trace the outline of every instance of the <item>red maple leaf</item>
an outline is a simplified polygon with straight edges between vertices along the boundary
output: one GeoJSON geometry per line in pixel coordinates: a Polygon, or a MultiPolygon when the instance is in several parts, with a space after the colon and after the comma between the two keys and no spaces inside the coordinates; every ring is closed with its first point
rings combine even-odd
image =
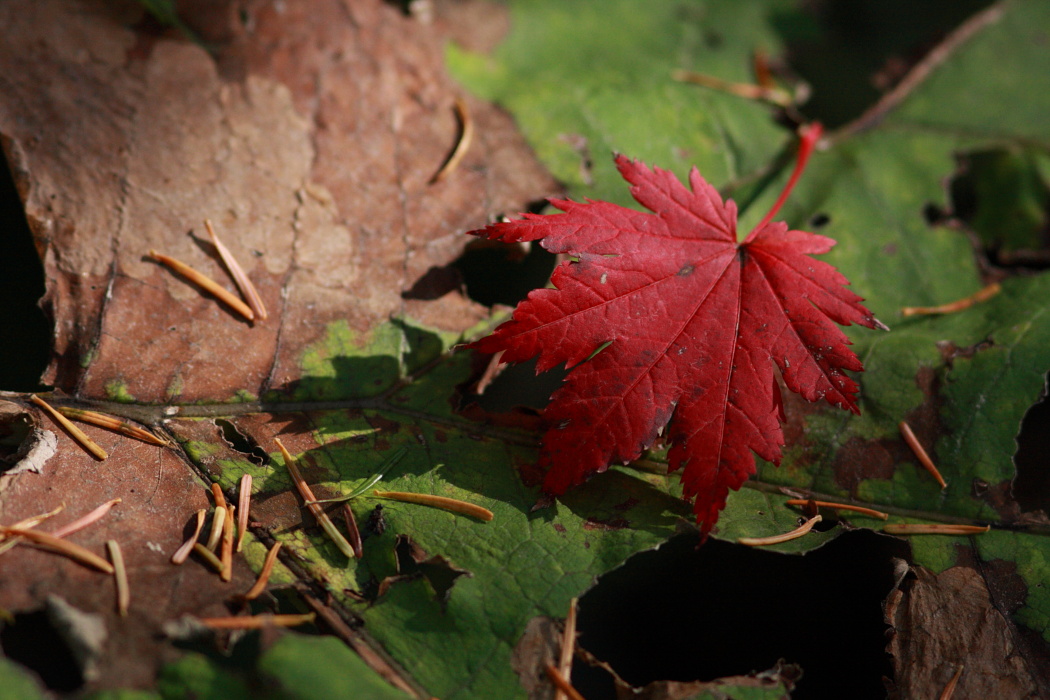
{"type": "Polygon", "coordinates": [[[821,132],[818,124],[804,131],[795,173],[771,212],[742,242],[738,242],[736,205],[726,201],[693,168],[688,191],[670,172],[618,155],[615,162],[636,200],[653,214],[598,201],[549,200],[564,213],[546,215],[525,214],[523,219],[491,225],[472,234],[507,242],[538,241],[548,251],[575,256],[557,267],[551,278],[552,288],[535,290],[518,306],[510,320],[470,347],[489,353],[503,351],[503,362],[519,362],[538,356],[537,373],[562,364],[574,368],[546,408],[541,466],[548,468],[543,488],[556,496],[615,462],[629,463],[651,445],[667,423],[671,471],[683,467],[682,480],[704,535],[713,527],[731,489],[737,490],[755,470],[753,452],[776,464],[781,459],[783,407],[773,365],[777,366],[787,387],[810,401],[822,400],[857,414],[857,384],[844,372],[864,369],[837,324],[885,328],[845,286],[849,281],[832,266],[808,256],[829,252],[835,241],[770,220],[790,191],[821,132]]]}

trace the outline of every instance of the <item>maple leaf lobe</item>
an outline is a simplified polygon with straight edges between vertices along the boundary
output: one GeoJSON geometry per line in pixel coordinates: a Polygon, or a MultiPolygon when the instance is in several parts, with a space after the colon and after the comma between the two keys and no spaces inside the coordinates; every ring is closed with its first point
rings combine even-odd
{"type": "Polygon", "coordinates": [[[694,512],[705,535],[713,527],[731,489],[738,489],[755,470],[754,454],[777,464],[781,459],[783,407],[773,368],[776,364],[787,387],[810,401],[821,400],[857,413],[857,384],[845,372],[863,369],[839,325],[880,326],[835,267],[809,256],[828,252],[835,242],[824,236],[790,229],[782,222],[763,223],[741,243],[736,236],[737,210],[692,168],[687,190],[671,172],[618,155],[615,163],[644,212],[601,201],[550,200],[562,213],[547,215],[527,214],[518,220],[494,224],[470,233],[505,242],[536,241],[552,253],[567,253],[577,259],[559,264],[551,278],[552,288],[535,290],[493,334],[472,344],[480,352],[504,351],[503,361],[520,362],[536,356],[538,373],[564,363],[571,371],[543,414],[548,426],[539,465],[548,469],[543,490],[557,496],[613,463],[635,460],[668,423],[669,469],[681,470],[685,496],[694,500],[694,512]]]}

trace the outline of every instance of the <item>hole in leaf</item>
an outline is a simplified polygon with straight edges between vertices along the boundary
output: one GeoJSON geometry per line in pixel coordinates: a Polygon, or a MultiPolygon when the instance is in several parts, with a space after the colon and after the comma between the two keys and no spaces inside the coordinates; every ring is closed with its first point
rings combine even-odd
{"type": "Polygon", "coordinates": [[[1050,432],[1050,403],[1047,399],[1047,390],[1044,386],[1043,397],[1030,408],[1023,419],[1016,439],[1018,446],[1014,459],[1017,473],[1012,486],[1013,495],[1023,512],[1042,510],[1050,514],[1050,470],[1046,469],[1050,461],[1050,442],[1045,438],[1050,432]]]}
{"type": "Polygon", "coordinates": [[[38,391],[44,387],[38,381],[49,361],[51,346],[51,327],[37,303],[45,293],[43,268],[33,244],[33,240],[11,172],[5,163],[0,163],[0,219],[5,234],[0,237],[0,325],[7,333],[6,342],[0,344],[0,388],[13,391],[38,391]]]}
{"type": "MultiPolygon", "coordinates": [[[[601,578],[596,586],[581,598],[579,606],[580,645],[615,669],[624,680],[638,687],[657,680],[709,680],[773,667],[779,659],[801,666],[804,674],[792,698],[885,698],[883,676],[892,677],[891,658],[887,655],[882,602],[893,587],[893,557],[907,558],[907,544],[866,531],[848,532],[805,556],[786,555],[711,540],[698,549],[696,535],[678,536],[656,550],[633,556],[625,565],[601,578]]],[[[577,687],[587,697],[600,697],[583,687],[577,687]]]]}
{"type": "Polygon", "coordinates": [[[801,4],[807,13],[784,12],[773,20],[788,47],[787,59],[794,71],[811,85],[813,97],[803,106],[805,114],[832,128],[854,119],[896,85],[909,69],[950,32],[976,12],[991,4],[990,0],[930,0],[920,3],[903,0],[817,0],[801,4]]]}
{"type": "Polygon", "coordinates": [[[814,230],[818,230],[830,223],[831,219],[826,213],[817,213],[810,218],[809,223],[809,227],[814,230]]]}
{"type": "Polygon", "coordinates": [[[461,576],[474,576],[469,571],[458,568],[442,555],[430,555],[406,535],[397,535],[394,550],[398,575],[385,578],[379,585],[378,595],[382,596],[389,587],[400,581],[410,580],[422,577],[426,579],[435,592],[435,597],[443,611],[448,601],[455,581],[461,576]]]}
{"type": "Polygon", "coordinates": [[[216,419],[215,423],[219,430],[224,441],[233,449],[243,454],[253,463],[261,466],[269,463],[269,457],[266,451],[262,449],[252,437],[241,432],[231,421],[224,419],[216,419]]]}
{"type": "Polygon", "coordinates": [[[532,290],[545,286],[555,266],[555,256],[536,244],[531,244],[524,247],[519,244],[510,245],[485,241],[475,241],[468,245],[463,255],[453,263],[452,267],[459,272],[469,297],[476,302],[488,306],[499,304],[513,306],[525,299],[532,290]]]}
{"type": "Polygon", "coordinates": [[[1005,267],[1016,266],[1044,268],[1050,267],[1050,189],[1044,180],[1035,156],[1029,153],[998,149],[966,153],[957,156],[958,166],[957,174],[948,185],[953,215],[975,233],[983,255],[994,264],[1005,267]]]}

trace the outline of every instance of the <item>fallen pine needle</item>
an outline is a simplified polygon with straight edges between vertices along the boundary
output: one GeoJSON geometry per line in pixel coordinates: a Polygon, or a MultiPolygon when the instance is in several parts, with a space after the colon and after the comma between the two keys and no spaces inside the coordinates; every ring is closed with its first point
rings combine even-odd
{"type": "Polygon", "coordinates": [[[359,529],[354,515],[349,503],[342,503],[342,510],[344,518],[350,538],[349,541],[354,551],[357,558],[363,557],[363,544],[359,529]]]}
{"type": "Polygon", "coordinates": [[[473,138],[474,126],[465,102],[458,97],[454,104],[454,109],[460,125],[460,134],[459,139],[452,153],[437,173],[431,179],[429,185],[439,182],[456,169],[470,147],[473,138]]]}
{"type": "Polygon", "coordinates": [[[237,532],[236,551],[239,552],[242,550],[243,541],[248,527],[252,482],[252,476],[249,474],[243,474],[240,482],[238,492],[237,519],[237,532]]]}
{"type": "Polygon", "coordinates": [[[56,537],[62,538],[79,531],[99,520],[115,505],[122,502],[122,498],[114,498],[97,507],[90,512],[79,518],[52,532],[51,534],[56,537]]]}
{"type": "Polygon", "coordinates": [[[196,514],[196,525],[193,533],[176,551],[171,558],[171,562],[176,565],[181,565],[188,558],[189,554],[198,543],[199,536],[206,518],[206,509],[199,509],[196,514]]]}
{"type": "Polygon", "coordinates": [[[1001,285],[997,282],[988,285],[970,296],[943,305],[926,307],[905,307],[901,309],[901,314],[906,317],[916,315],[938,315],[954,313],[967,309],[977,304],[985,301],[997,295],[1001,290],[1001,285]]]}
{"type": "MultiPolygon", "coordinates": [[[[571,670],[575,650],[577,606],[578,600],[575,596],[571,599],[562,637],[558,670],[561,677],[571,684],[571,670]]],[[[555,694],[555,700],[565,700],[567,693],[558,688],[555,694]]]]}
{"type": "Polygon", "coordinates": [[[219,506],[214,509],[208,538],[206,542],[206,548],[214,552],[219,544],[227,514],[227,509],[223,506],[219,506]]]}
{"type": "Polygon", "coordinates": [[[117,606],[118,614],[122,617],[126,617],[128,613],[130,602],[130,592],[126,569],[121,549],[117,541],[112,539],[106,541],[106,546],[114,571],[117,595],[117,606]]]}
{"type": "Polygon", "coordinates": [[[274,440],[280,450],[285,461],[286,466],[296,487],[304,501],[306,506],[314,516],[336,546],[347,558],[355,558],[355,554],[351,545],[338,530],[320,505],[299,471],[295,458],[288,452],[279,439],[274,440]]]}
{"type": "Polygon", "coordinates": [[[822,521],[822,516],[818,514],[809,519],[799,527],[789,532],[778,535],[761,538],[738,538],[738,543],[750,546],[763,546],[777,544],[799,538],[806,534],[818,523],[822,521]]]}
{"type": "Polygon", "coordinates": [[[255,600],[265,589],[272,572],[278,554],[281,547],[281,542],[276,542],[268,551],[261,570],[255,583],[241,598],[246,601],[255,600]]]}
{"type": "Polygon", "coordinates": [[[966,666],[960,665],[953,676],[945,686],[940,695],[938,700],[951,700],[954,694],[957,685],[966,666]]]}
{"type": "Polygon", "coordinates": [[[922,465],[937,481],[942,489],[947,488],[947,484],[932,460],[918,440],[911,428],[904,420],[899,423],[899,429],[905,441],[919,460],[922,465]]]}
{"type": "Polygon", "coordinates": [[[213,243],[227,269],[248,305],[252,310],[256,318],[263,320],[267,318],[268,314],[260,295],[248,276],[224,244],[219,240],[209,219],[205,219],[205,225],[213,243]]]}
{"type": "Polygon", "coordinates": [[[149,255],[183,277],[211,294],[249,321],[254,320],[254,311],[241,300],[210,278],[182,262],[169,256],[160,254],[151,249],[149,255]]]}
{"type": "Polygon", "coordinates": [[[559,671],[553,664],[548,663],[545,667],[546,674],[551,681],[555,685],[556,689],[572,700],[584,700],[583,697],[559,671]]]}
{"type": "Polygon", "coordinates": [[[221,487],[216,481],[211,484],[211,491],[216,507],[226,507],[229,505],[226,499],[221,487]]]}
{"type": "Polygon", "coordinates": [[[474,517],[484,521],[491,521],[494,517],[491,511],[478,505],[459,500],[446,497],[416,493],[374,490],[372,496],[378,498],[424,505],[474,517]]]}
{"type": "Polygon", "coordinates": [[[91,424],[108,429],[153,445],[164,446],[168,444],[153,433],[112,416],[92,411],[68,407],[58,407],[56,410],[68,418],[91,424]]]}
{"type": "Polygon", "coordinates": [[[908,523],[906,524],[888,524],[883,526],[882,531],[888,534],[904,535],[909,534],[927,534],[960,535],[980,534],[990,531],[990,525],[981,526],[954,524],[928,524],[908,523]]]}
{"type": "Polygon", "coordinates": [[[729,82],[713,76],[680,69],[672,72],[672,79],[679,82],[690,83],[749,99],[767,102],[785,108],[791,106],[794,101],[791,95],[781,89],[743,83],[729,82]]]}
{"type": "Polygon", "coordinates": [[[30,396],[30,401],[45,410],[62,427],[68,432],[70,436],[82,446],[87,451],[99,460],[103,460],[107,459],[108,455],[105,450],[100,447],[75,425],[36,394],[30,396]]]}
{"type": "Polygon", "coordinates": [[[792,506],[804,506],[811,503],[818,507],[825,507],[840,510],[846,510],[885,520],[889,517],[887,513],[864,507],[848,504],[833,502],[808,499],[790,499],[785,502],[785,505],[792,506]]]}
{"type": "MultiPolygon", "coordinates": [[[[60,512],[64,509],[64,504],[48,512],[27,518],[8,526],[17,529],[27,529],[34,528],[42,522],[60,512]]],[[[0,555],[17,545],[21,541],[19,537],[0,534],[0,555]]]]}
{"type": "Polygon", "coordinates": [[[197,542],[192,545],[192,551],[202,557],[209,566],[214,569],[217,573],[221,574],[223,570],[223,565],[221,560],[209,549],[197,542]]]}
{"type": "Polygon", "coordinates": [[[223,568],[220,574],[220,579],[225,582],[229,582],[232,578],[232,559],[234,543],[234,522],[235,506],[228,506],[228,517],[226,517],[223,524],[221,542],[221,552],[220,559],[223,568]]]}
{"type": "Polygon", "coordinates": [[[207,618],[200,618],[200,623],[212,629],[225,630],[249,630],[260,629],[271,626],[286,627],[291,627],[314,622],[317,614],[312,612],[304,614],[263,614],[251,616],[242,616],[207,618]]]}
{"type": "Polygon", "coordinates": [[[43,549],[62,555],[107,574],[114,574],[114,569],[110,563],[85,548],[50,534],[26,528],[0,527],[0,534],[11,536],[19,536],[43,549]]]}

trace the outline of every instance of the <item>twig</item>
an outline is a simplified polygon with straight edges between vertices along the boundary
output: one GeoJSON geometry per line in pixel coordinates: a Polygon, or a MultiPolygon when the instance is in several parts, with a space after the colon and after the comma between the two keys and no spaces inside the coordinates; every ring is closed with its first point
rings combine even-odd
{"type": "Polygon", "coordinates": [[[790,499],[785,502],[785,505],[792,506],[805,506],[811,503],[817,507],[826,507],[839,510],[845,510],[850,511],[884,520],[888,520],[889,514],[877,510],[855,505],[809,499],[790,499]]]}
{"type": "Polygon", "coordinates": [[[110,557],[114,571],[117,595],[117,606],[118,614],[122,617],[126,617],[128,613],[130,602],[130,592],[127,573],[121,549],[118,542],[112,539],[106,541],[106,547],[110,557]]]}
{"type": "Polygon", "coordinates": [[[339,550],[348,558],[355,558],[355,553],[350,544],[337,529],[323,509],[317,502],[316,498],[302,476],[295,459],[284,446],[280,440],[275,438],[275,442],[280,450],[293,482],[304,500],[307,507],[339,550]]]}
{"type": "Polygon", "coordinates": [[[149,255],[183,277],[209,293],[224,303],[247,320],[252,321],[255,316],[251,308],[242,301],[209,277],[180,261],[172,257],[160,254],[151,249],[149,255]]]}
{"type": "Polygon", "coordinates": [[[209,219],[205,219],[205,225],[211,239],[223,262],[238,288],[252,310],[256,318],[264,320],[269,316],[260,295],[248,276],[224,244],[219,240],[209,219]]]}
{"type": "Polygon", "coordinates": [[[921,307],[905,307],[901,309],[901,314],[906,317],[917,315],[937,315],[955,313],[969,308],[979,303],[986,301],[1001,292],[1001,286],[998,282],[994,282],[971,295],[953,302],[937,306],[921,307]]]}
{"type": "Polygon", "coordinates": [[[484,521],[491,521],[495,515],[489,510],[477,505],[456,499],[426,494],[375,490],[371,495],[376,498],[385,499],[424,505],[474,517],[484,521]]]}
{"type": "Polygon", "coordinates": [[[38,396],[34,394],[29,397],[30,401],[43,409],[62,427],[69,433],[72,438],[76,441],[87,451],[100,461],[107,459],[108,455],[105,450],[98,445],[76,426],[63,415],[38,396]]]}
{"type": "Polygon", "coordinates": [[[937,481],[943,490],[947,488],[947,484],[939,471],[919,441],[910,427],[904,420],[899,423],[899,429],[905,441],[912,450],[922,465],[937,481]]]}
{"type": "Polygon", "coordinates": [[[777,544],[799,538],[806,534],[818,523],[822,521],[822,516],[818,514],[808,520],[796,529],[789,532],[773,536],[761,538],[738,538],[738,543],[750,546],[763,546],[777,544]]]}

